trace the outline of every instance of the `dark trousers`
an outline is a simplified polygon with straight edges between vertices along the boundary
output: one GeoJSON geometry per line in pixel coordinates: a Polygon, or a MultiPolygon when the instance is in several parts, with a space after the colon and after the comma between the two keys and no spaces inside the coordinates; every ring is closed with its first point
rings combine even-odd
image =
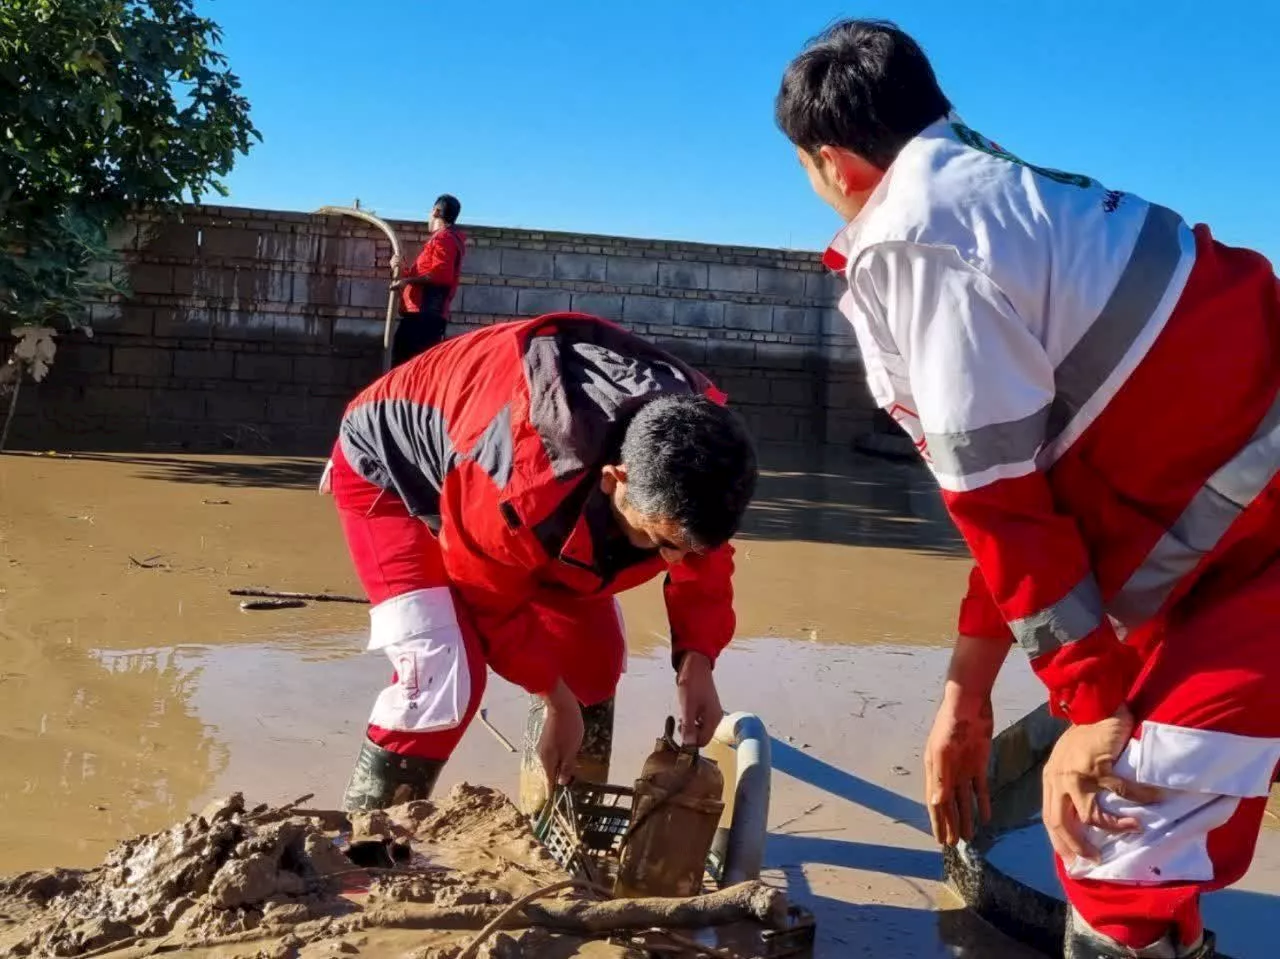
{"type": "Polygon", "coordinates": [[[399,318],[392,344],[392,365],[397,366],[418,355],[440,342],[445,337],[446,319],[438,314],[424,313],[402,313],[399,318]]]}

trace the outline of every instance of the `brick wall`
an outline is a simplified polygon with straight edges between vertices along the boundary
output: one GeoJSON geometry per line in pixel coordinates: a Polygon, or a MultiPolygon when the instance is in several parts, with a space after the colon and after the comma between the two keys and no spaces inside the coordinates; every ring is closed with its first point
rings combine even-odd
{"type": "MultiPolygon", "coordinates": [[[[11,448],[189,448],[322,452],[332,440],[338,418],[349,396],[379,373],[390,248],[377,231],[352,218],[227,208],[190,208],[180,221],[142,218],[131,224],[119,243],[134,292],[124,303],[94,305],[92,337],[65,335],[51,376],[36,388],[25,387],[10,443],[11,448]]],[[[839,289],[809,253],[473,226],[451,333],[509,318],[572,309],[616,319],[708,372],[725,389],[762,441],[846,446],[875,428],[852,336],[834,306],[839,289]]],[[[415,255],[425,235],[422,223],[394,223],[407,256],[415,255]]]]}

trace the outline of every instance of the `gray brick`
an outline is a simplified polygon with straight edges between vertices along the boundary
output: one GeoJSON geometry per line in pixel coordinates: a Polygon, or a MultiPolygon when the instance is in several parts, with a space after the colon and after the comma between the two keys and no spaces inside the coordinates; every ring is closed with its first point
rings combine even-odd
{"type": "Polygon", "coordinates": [[[709,288],[715,290],[757,293],[757,269],[752,267],[718,264],[709,264],[709,288]]]}
{"type": "Polygon", "coordinates": [[[357,268],[373,268],[383,265],[377,261],[377,242],[370,238],[346,237],[340,241],[340,262],[345,266],[357,268]]]}
{"type": "Polygon", "coordinates": [[[292,378],[294,382],[313,384],[344,384],[350,373],[350,360],[325,354],[298,355],[293,358],[293,373],[292,378]]]}
{"type": "Polygon", "coordinates": [[[607,260],[606,271],[607,282],[620,285],[635,285],[656,286],[658,281],[658,266],[657,261],[631,257],[611,257],[607,260]]]}
{"type": "Polygon", "coordinates": [[[77,339],[65,341],[57,351],[56,362],[57,368],[89,374],[104,374],[110,372],[111,358],[111,348],[93,340],[77,339]]]}
{"type": "Polygon", "coordinates": [[[146,311],[149,318],[154,313],[153,322],[154,335],[160,338],[177,337],[206,338],[210,335],[212,323],[211,316],[207,309],[161,308],[146,311]]]}
{"type": "Polygon", "coordinates": [[[533,316],[558,312],[565,312],[570,309],[571,295],[568,291],[549,289],[522,289],[518,291],[517,310],[518,315],[533,316]]]}
{"type": "Polygon", "coordinates": [[[805,296],[806,274],[800,272],[766,268],[758,271],[757,277],[759,293],[778,296],[799,298],[805,296]]]}
{"type": "Polygon", "coordinates": [[[170,376],[172,369],[172,355],[169,350],[153,347],[118,347],[112,349],[111,372],[117,375],[148,376],[170,376]]]}
{"type": "Polygon", "coordinates": [[[158,390],[153,392],[149,401],[150,416],[160,416],[167,420],[202,421],[207,414],[206,401],[207,395],[204,390],[180,389],[158,390]]]}
{"type": "Polygon", "coordinates": [[[675,302],[674,323],[679,326],[690,326],[704,328],[722,328],[725,322],[725,303],[716,301],[690,300],[679,300],[675,302]]]}
{"type": "Polygon", "coordinates": [[[502,252],[499,248],[487,247],[467,249],[463,262],[463,273],[473,275],[483,275],[487,276],[500,275],[502,271],[502,252]]]}
{"type": "Polygon", "coordinates": [[[623,319],[628,323],[671,324],[674,318],[674,308],[677,301],[673,299],[638,295],[625,295],[623,307],[623,319]]]}
{"type": "Polygon", "coordinates": [[[659,285],[663,287],[679,289],[706,290],[708,285],[708,266],[704,263],[682,261],[680,262],[660,262],[659,267],[659,285]]]}
{"type": "Polygon", "coordinates": [[[803,379],[777,378],[769,381],[769,398],[772,403],[786,406],[805,407],[812,405],[815,399],[813,382],[803,379]]]}
{"type": "Polygon", "coordinates": [[[260,341],[271,340],[274,336],[274,315],[268,313],[221,310],[214,313],[214,338],[225,340],[253,340],[260,341]]]}
{"type": "Polygon", "coordinates": [[[853,336],[853,328],[850,322],[839,309],[827,309],[821,311],[821,332],[825,335],[853,336]]]}
{"type": "Polygon", "coordinates": [[[462,299],[460,310],[469,313],[499,316],[514,316],[517,310],[517,289],[513,287],[502,287],[479,285],[471,285],[463,288],[461,292],[462,299]]]}
{"type": "Polygon", "coordinates": [[[662,349],[692,365],[699,366],[705,363],[707,354],[707,339],[703,337],[683,337],[657,336],[652,338],[653,342],[662,349]]]}
{"type": "Polygon", "coordinates": [[[217,379],[230,378],[233,374],[234,357],[230,351],[198,350],[176,350],[173,354],[173,376],[182,379],[217,379]]]}
{"type": "Polygon", "coordinates": [[[775,307],[773,315],[773,332],[797,334],[816,334],[820,332],[821,320],[821,314],[816,310],[788,307],[775,307]]]}
{"type": "Polygon", "coordinates": [[[847,282],[842,275],[824,271],[805,274],[805,295],[810,298],[828,301],[837,301],[847,287],[847,282]]]}
{"type": "Polygon", "coordinates": [[[213,392],[207,398],[207,414],[210,421],[217,423],[231,424],[246,423],[251,425],[262,423],[265,418],[266,395],[231,390],[213,392]]]}
{"type": "Polygon", "coordinates": [[[384,327],[384,319],[375,320],[351,317],[339,317],[334,320],[333,339],[335,345],[342,345],[366,347],[376,341],[380,350],[384,327]]]}
{"type": "Polygon", "coordinates": [[[576,312],[586,313],[615,321],[621,320],[623,313],[623,296],[615,294],[585,293],[574,293],[571,300],[571,309],[576,312]]]}
{"type": "Polygon", "coordinates": [[[291,357],[257,353],[240,353],[235,356],[234,371],[235,379],[268,383],[281,383],[290,382],[292,375],[292,362],[291,357]]]}
{"type": "Polygon", "coordinates": [[[554,258],[554,274],[557,279],[580,281],[605,282],[607,272],[605,257],[571,253],[557,253],[554,258]]]}
{"type": "Polygon", "coordinates": [[[276,340],[309,341],[327,344],[329,321],[318,316],[308,315],[276,314],[273,321],[273,332],[276,340]]]}
{"type": "Polygon", "coordinates": [[[353,278],[345,281],[347,289],[346,303],[352,307],[363,308],[385,308],[388,302],[389,290],[389,282],[385,279],[367,279],[353,278]]]}
{"type": "Polygon", "coordinates": [[[134,295],[167,294],[173,292],[173,268],[166,265],[142,264],[136,264],[129,269],[127,280],[128,286],[134,295]]]}
{"type": "Polygon", "coordinates": [[[773,308],[767,305],[730,303],[726,305],[725,326],[731,329],[768,332],[773,330],[773,308]]]}
{"type": "Polygon", "coordinates": [[[554,258],[552,254],[544,251],[513,249],[506,249],[502,251],[502,275],[512,277],[524,277],[536,279],[551,279],[554,275],[554,258]]]}
{"type": "Polygon", "coordinates": [[[267,398],[267,419],[273,423],[304,423],[308,421],[309,407],[308,398],[304,395],[272,395],[267,398]]]}

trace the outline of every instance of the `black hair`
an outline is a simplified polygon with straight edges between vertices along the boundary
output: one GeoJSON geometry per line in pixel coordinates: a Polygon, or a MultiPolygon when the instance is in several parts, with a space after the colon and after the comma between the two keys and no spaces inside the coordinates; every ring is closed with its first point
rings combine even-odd
{"type": "Polygon", "coordinates": [[[675,521],[693,549],[711,549],[728,541],[736,532],[755,491],[758,470],[755,446],[739,414],[701,395],[665,394],[645,403],[626,426],[620,457],[627,474],[627,502],[642,515],[675,521]]]}
{"type": "Polygon", "coordinates": [[[457,198],[449,194],[443,194],[437,198],[433,207],[447,224],[455,224],[461,212],[461,204],[457,198]]]}
{"type": "Polygon", "coordinates": [[[846,148],[882,170],[887,169],[907,142],[950,111],[952,105],[942,91],[927,56],[915,40],[889,21],[848,19],[833,24],[808,44],[786,69],[775,104],[775,120],[793,144],[811,153],[826,145],[846,148]]]}

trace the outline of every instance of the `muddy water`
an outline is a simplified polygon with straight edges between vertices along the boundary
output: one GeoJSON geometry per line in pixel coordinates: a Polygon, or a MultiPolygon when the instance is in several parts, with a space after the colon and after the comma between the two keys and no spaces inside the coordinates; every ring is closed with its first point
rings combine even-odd
{"type": "MultiPolygon", "coordinates": [[[[248,584],[307,591],[358,592],[328,500],[313,493],[320,466],[315,460],[81,455],[72,458],[0,457],[0,864],[0,873],[45,865],[92,865],[120,838],[165,827],[219,793],[245,788],[258,800],[284,801],[312,791],[323,805],[337,803],[373,697],[387,675],[382,658],[362,653],[366,608],[325,603],[298,610],[244,613],[225,590],[248,584]]],[[[969,568],[930,494],[908,470],[821,462],[763,476],[760,499],[738,547],[739,635],[718,671],[726,708],[759,711],[774,731],[775,786],[768,866],[820,918],[822,956],[1022,956],[952,909],[937,880],[941,864],[919,802],[919,752],[947,655],[943,649],[969,568]]],[[[613,781],[632,779],[674,702],[660,593],[655,585],[623,597],[633,658],[619,698],[613,781]]],[[[442,790],[463,779],[515,790],[517,759],[477,724],[447,768],[442,790]]],[[[495,725],[518,744],[526,707],[522,692],[494,680],[484,702],[495,725]]],[[[1024,664],[1015,662],[999,691],[1001,721],[1013,720],[1041,697],[1024,664]]]]}

